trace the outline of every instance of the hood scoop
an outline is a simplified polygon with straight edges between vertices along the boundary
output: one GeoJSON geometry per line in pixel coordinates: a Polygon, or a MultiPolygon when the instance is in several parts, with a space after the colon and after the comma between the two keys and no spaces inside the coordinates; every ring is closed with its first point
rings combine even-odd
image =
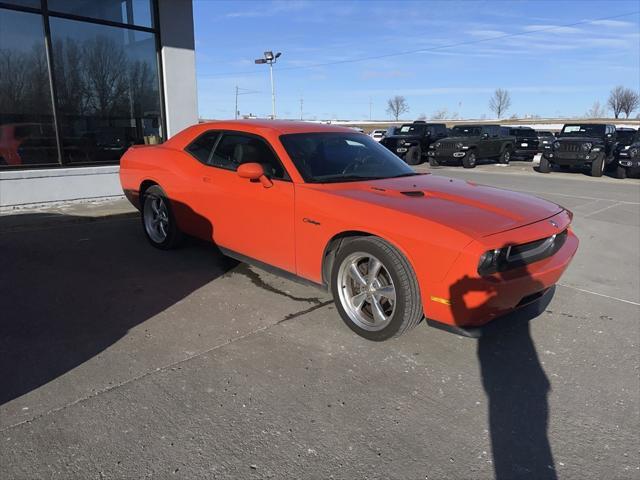
{"type": "Polygon", "coordinates": [[[400,194],[410,197],[421,197],[425,196],[425,193],[423,191],[419,190],[412,190],[410,191],[400,191],[400,194]]]}

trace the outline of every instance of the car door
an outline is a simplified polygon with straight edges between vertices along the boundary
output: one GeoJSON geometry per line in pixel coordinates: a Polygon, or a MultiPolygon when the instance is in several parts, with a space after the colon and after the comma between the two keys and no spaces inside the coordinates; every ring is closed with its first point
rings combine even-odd
{"type": "Polygon", "coordinates": [[[295,243],[293,226],[294,204],[294,186],[282,164],[266,140],[259,136],[242,132],[223,131],[206,161],[201,165],[199,178],[195,179],[200,204],[211,221],[213,239],[218,246],[232,252],[295,273],[295,243]],[[268,187],[257,181],[241,178],[236,171],[242,163],[258,163],[262,165],[266,175],[271,181],[268,187]]]}
{"type": "Polygon", "coordinates": [[[491,132],[489,128],[482,128],[479,138],[478,147],[478,158],[487,158],[493,156],[492,150],[493,150],[492,146],[494,141],[491,136],[491,132]]]}

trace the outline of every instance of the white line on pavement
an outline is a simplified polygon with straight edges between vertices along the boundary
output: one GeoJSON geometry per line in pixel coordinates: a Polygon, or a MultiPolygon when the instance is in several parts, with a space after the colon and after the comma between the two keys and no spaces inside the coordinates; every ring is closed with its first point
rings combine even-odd
{"type": "Polygon", "coordinates": [[[598,296],[599,296],[626,303],[638,306],[640,306],[640,303],[624,299],[623,299],[592,291],[560,283],[556,284],[558,285],[567,288],[598,296]]]}
{"type": "Polygon", "coordinates": [[[585,215],[583,216],[586,218],[587,218],[602,212],[619,205],[621,203],[617,202],[613,204],[602,208],[585,215]]]}

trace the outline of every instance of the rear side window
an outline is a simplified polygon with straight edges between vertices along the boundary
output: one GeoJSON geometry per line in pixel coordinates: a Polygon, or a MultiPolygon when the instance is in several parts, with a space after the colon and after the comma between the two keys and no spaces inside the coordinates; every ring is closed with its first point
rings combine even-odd
{"type": "Polygon", "coordinates": [[[196,138],[192,143],[187,146],[186,151],[189,153],[199,161],[204,164],[210,164],[214,148],[220,135],[221,132],[209,131],[196,138]]]}
{"type": "Polygon", "coordinates": [[[268,177],[276,179],[289,179],[280,161],[266,143],[263,139],[247,135],[232,133],[225,133],[219,141],[211,158],[210,165],[235,171],[243,163],[260,163],[263,167],[265,173],[268,177]]]}

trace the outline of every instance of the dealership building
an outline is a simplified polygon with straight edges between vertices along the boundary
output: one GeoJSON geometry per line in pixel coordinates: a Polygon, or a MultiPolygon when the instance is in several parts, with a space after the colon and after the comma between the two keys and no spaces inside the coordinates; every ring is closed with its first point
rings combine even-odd
{"type": "Polygon", "coordinates": [[[192,4],[190,0],[0,0],[0,205],[3,209],[48,202],[117,196],[122,194],[118,179],[119,159],[131,144],[157,144],[198,120],[197,108],[192,4]]]}

